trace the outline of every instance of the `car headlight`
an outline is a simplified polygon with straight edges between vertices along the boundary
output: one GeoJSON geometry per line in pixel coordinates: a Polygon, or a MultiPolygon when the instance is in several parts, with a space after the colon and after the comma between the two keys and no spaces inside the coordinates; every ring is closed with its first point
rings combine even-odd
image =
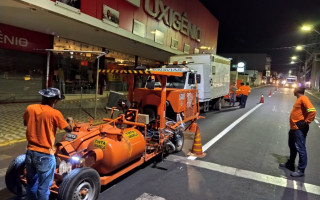
{"type": "Polygon", "coordinates": [[[286,84],[286,81],[284,80],[280,83],[285,84],[286,84]]]}
{"type": "Polygon", "coordinates": [[[297,84],[293,84],[292,87],[295,87],[293,88],[297,87],[297,84]]]}

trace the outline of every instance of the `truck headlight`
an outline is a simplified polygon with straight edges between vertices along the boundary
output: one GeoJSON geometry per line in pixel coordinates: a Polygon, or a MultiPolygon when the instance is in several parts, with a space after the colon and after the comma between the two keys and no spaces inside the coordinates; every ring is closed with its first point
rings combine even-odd
{"type": "Polygon", "coordinates": [[[69,162],[67,162],[64,160],[60,162],[59,167],[59,174],[62,175],[65,173],[70,173],[72,169],[72,164],[69,162]]]}

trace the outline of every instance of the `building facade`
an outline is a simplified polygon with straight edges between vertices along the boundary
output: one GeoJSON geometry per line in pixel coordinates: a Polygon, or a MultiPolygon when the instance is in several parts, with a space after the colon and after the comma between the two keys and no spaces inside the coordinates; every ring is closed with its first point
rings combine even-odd
{"type": "Polygon", "coordinates": [[[106,89],[125,90],[127,85],[123,83],[122,77],[101,74],[104,69],[132,69],[141,65],[148,67],[156,67],[167,61],[169,56],[179,54],[208,53],[216,54],[219,21],[197,0],[109,0],[79,0],[75,1],[67,0],[20,0],[16,1],[4,0],[0,2],[0,20],[1,26],[0,49],[0,59],[7,61],[1,62],[0,66],[2,77],[0,85],[6,85],[5,90],[1,89],[1,102],[5,102],[34,99],[36,95],[35,91],[47,85],[58,87],[67,94],[77,93],[81,87],[89,93],[95,88],[97,77],[101,77],[99,87],[106,89]],[[100,53],[106,51],[110,52],[100,60],[100,74],[96,74],[97,64],[97,57],[100,53]],[[43,49],[53,49],[49,53],[43,49]]]}

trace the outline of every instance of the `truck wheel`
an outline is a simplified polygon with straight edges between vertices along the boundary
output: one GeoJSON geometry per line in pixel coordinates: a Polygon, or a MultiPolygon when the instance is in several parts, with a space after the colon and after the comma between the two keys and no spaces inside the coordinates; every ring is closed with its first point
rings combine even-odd
{"type": "Polygon", "coordinates": [[[218,98],[215,103],[214,105],[214,109],[217,110],[221,110],[222,106],[222,103],[221,98],[218,98]]]}
{"type": "Polygon", "coordinates": [[[64,178],[60,186],[59,187],[58,199],[60,200],[64,200],[71,199],[78,200],[82,199],[93,200],[97,199],[99,194],[101,185],[100,178],[100,177],[97,171],[91,168],[85,167],[83,168],[77,168],[73,170],[65,177],[64,178]]]}
{"type": "Polygon", "coordinates": [[[13,193],[19,196],[21,195],[25,195],[26,193],[26,185],[21,181],[21,177],[24,175],[25,171],[25,164],[26,154],[21,154],[23,155],[20,155],[12,161],[8,168],[6,172],[5,179],[6,187],[13,193]]]}
{"type": "Polygon", "coordinates": [[[176,148],[175,152],[180,152],[182,150],[184,143],[184,135],[183,131],[179,130],[177,134],[175,135],[174,144],[176,148]]]}
{"type": "Polygon", "coordinates": [[[203,103],[203,112],[208,112],[210,108],[210,103],[209,105],[210,101],[207,101],[203,103]]]}

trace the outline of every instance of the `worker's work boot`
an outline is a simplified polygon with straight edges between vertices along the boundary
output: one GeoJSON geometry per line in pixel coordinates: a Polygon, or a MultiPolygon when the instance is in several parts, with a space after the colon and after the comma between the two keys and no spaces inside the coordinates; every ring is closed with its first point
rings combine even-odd
{"type": "Polygon", "coordinates": [[[293,177],[300,177],[304,176],[304,172],[300,170],[298,170],[296,171],[291,173],[290,175],[293,177]]]}
{"type": "Polygon", "coordinates": [[[291,165],[287,163],[281,163],[280,162],[279,167],[284,168],[286,168],[292,171],[295,171],[295,166],[293,165],[291,165]]]}

